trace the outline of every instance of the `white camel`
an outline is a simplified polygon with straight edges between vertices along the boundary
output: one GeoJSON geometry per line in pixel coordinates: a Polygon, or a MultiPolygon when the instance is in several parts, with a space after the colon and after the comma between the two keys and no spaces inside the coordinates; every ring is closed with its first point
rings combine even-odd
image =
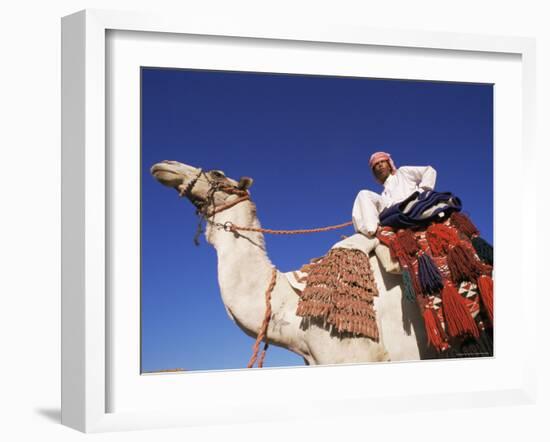
{"type": "MultiPolygon", "coordinates": [[[[221,227],[227,222],[246,227],[260,227],[254,203],[249,199],[244,199],[230,190],[241,194],[251,186],[253,179],[244,177],[237,181],[225,176],[223,172],[216,170],[204,172],[200,169],[174,161],[162,161],[151,168],[152,175],[162,184],[174,188],[186,196],[200,210],[209,210],[209,205],[226,208],[215,215],[215,223],[208,222],[205,231],[206,241],[216,249],[218,260],[218,279],[222,300],[231,319],[246,333],[255,338],[259,332],[264,318],[266,306],[265,293],[271,279],[273,266],[266,252],[263,233],[257,232],[246,232],[236,234],[221,227]]],[[[433,357],[426,345],[426,335],[417,305],[405,300],[400,285],[402,278],[383,269],[376,256],[370,256],[370,262],[380,294],[374,299],[380,338],[378,342],[365,337],[340,337],[321,325],[310,322],[306,327],[302,317],[296,315],[299,296],[284,274],[277,270],[275,286],[271,296],[272,315],[267,332],[268,342],[300,355],[308,365],[414,360],[433,357]]]]}

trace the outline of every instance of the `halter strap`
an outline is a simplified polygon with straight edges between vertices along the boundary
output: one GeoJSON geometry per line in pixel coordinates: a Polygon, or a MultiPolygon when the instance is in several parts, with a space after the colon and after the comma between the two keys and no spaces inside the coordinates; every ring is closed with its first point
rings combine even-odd
{"type": "Polygon", "coordinates": [[[200,177],[203,173],[202,169],[199,168],[199,172],[197,174],[184,188],[180,190],[179,196],[184,198],[184,196],[189,198],[189,196],[192,190],[200,177]]]}
{"type": "MultiPolygon", "coordinates": [[[[229,202],[221,206],[215,207],[208,213],[208,210],[205,216],[207,218],[209,218],[242,202],[248,200],[250,200],[250,196],[247,191],[246,194],[241,196],[235,200],[229,202]]],[[[227,193],[236,194],[236,193],[231,192],[227,192],[227,193]]]]}
{"type": "Polygon", "coordinates": [[[229,186],[219,182],[212,181],[202,169],[198,169],[196,176],[192,178],[185,187],[181,188],[179,193],[180,197],[188,197],[191,202],[197,207],[196,213],[200,217],[197,231],[195,235],[194,241],[198,246],[198,239],[203,230],[202,225],[204,221],[214,224],[210,218],[217,214],[226,210],[244,201],[250,200],[250,195],[248,191],[233,186],[229,186]],[[193,201],[191,192],[201,176],[203,176],[210,186],[206,198],[203,202],[193,201]],[[239,198],[216,207],[215,200],[215,192],[221,191],[227,194],[234,195],[238,195],[239,198]]]}

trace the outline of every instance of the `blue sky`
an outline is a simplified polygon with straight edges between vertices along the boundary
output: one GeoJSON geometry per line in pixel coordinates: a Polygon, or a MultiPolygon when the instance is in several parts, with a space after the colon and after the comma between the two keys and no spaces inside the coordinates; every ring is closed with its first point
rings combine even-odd
{"type": "MultiPolygon", "coordinates": [[[[230,177],[250,176],[255,179],[251,191],[262,226],[279,229],[306,228],[342,223],[350,220],[353,200],[360,189],[382,190],[371,175],[367,162],[372,152],[381,150],[392,153],[396,165],[432,165],[438,172],[436,190],[454,192],[463,201],[463,207],[489,242],[493,241],[493,85],[335,77],[144,68],[142,72],[142,294],[142,371],[179,368],[201,370],[245,368],[252,351],[253,339],[245,335],[228,317],[222,303],[217,282],[215,250],[202,238],[199,248],[192,243],[198,222],[191,204],[154,180],[148,171],[154,163],[164,160],[174,160],[205,169],[221,169],[230,177]]],[[[282,271],[297,269],[312,258],[323,255],[342,235],[353,233],[351,227],[334,232],[295,236],[265,236],[270,260],[282,271]]],[[[268,367],[303,365],[302,359],[282,349],[270,346],[264,365],[268,367]]]]}

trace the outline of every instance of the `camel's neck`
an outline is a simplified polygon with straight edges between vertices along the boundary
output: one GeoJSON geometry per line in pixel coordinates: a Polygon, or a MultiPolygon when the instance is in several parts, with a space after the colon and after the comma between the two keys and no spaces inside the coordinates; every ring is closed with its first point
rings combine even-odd
{"type": "MultiPolygon", "coordinates": [[[[213,226],[208,222],[205,234],[207,240],[216,250],[219,257],[225,260],[236,261],[246,260],[246,258],[264,262],[265,265],[271,268],[271,264],[266,254],[264,238],[263,234],[259,232],[252,232],[244,231],[237,234],[225,231],[224,228],[213,226]]],[[[228,209],[221,212],[209,219],[218,226],[230,222],[236,226],[260,228],[260,223],[256,214],[256,208],[253,202],[246,200],[228,209]]]]}
{"type": "MultiPolygon", "coordinates": [[[[266,253],[263,234],[258,232],[244,232],[236,234],[208,225],[206,231],[207,241],[215,247],[218,257],[218,279],[223,300],[228,312],[245,331],[254,334],[258,332],[265,310],[265,292],[271,277],[272,265],[266,253]]],[[[217,223],[232,222],[235,226],[252,227],[260,227],[255,206],[251,201],[245,201],[215,215],[212,220],[217,223]]]]}

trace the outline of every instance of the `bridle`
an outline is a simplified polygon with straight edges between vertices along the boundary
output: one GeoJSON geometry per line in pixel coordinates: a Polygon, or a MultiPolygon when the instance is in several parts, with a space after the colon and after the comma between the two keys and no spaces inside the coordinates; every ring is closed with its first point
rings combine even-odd
{"type": "Polygon", "coordinates": [[[200,168],[195,177],[192,178],[186,186],[180,189],[179,197],[186,197],[196,206],[196,213],[199,218],[198,228],[194,238],[194,243],[199,246],[199,237],[204,231],[203,225],[206,222],[213,226],[226,231],[232,231],[232,226],[230,222],[226,223],[216,223],[213,219],[215,215],[236,205],[244,201],[250,200],[250,195],[248,191],[235,186],[228,185],[219,181],[213,180],[200,168]],[[201,201],[192,197],[192,191],[201,176],[209,183],[209,189],[205,199],[201,201]],[[222,205],[216,206],[215,199],[216,192],[223,192],[230,195],[237,195],[238,198],[222,205]]]}

